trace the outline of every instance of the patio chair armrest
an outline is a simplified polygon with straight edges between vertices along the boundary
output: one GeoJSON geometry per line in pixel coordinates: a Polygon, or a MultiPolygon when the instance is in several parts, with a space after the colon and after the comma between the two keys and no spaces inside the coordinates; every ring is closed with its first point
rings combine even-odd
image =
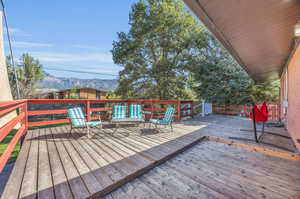
{"type": "Polygon", "coordinates": [[[153,115],[153,112],[151,111],[142,111],[143,119],[145,120],[146,119],[146,115],[150,115],[150,118],[148,119],[152,119],[153,115]]]}

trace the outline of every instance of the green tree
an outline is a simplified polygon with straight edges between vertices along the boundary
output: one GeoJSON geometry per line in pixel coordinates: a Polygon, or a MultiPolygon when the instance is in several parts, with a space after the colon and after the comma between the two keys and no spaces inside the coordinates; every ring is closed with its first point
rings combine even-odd
{"type": "Polygon", "coordinates": [[[77,90],[78,92],[78,89],[82,88],[82,87],[78,85],[74,87],[75,88],[70,89],[70,92],[68,98],[71,99],[80,99],[80,95],[79,97],[77,90]]]}
{"type": "Polygon", "coordinates": [[[114,91],[109,91],[106,96],[108,100],[109,99],[121,99],[121,97],[117,95],[114,91]]]}
{"type": "Polygon", "coordinates": [[[245,104],[250,102],[265,101],[277,101],[279,96],[279,88],[278,81],[259,83],[254,82],[242,68],[208,31],[206,34],[206,46],[202,50],[201,56],[198,57],[191,70],[192,72],[192,77],[191,86],[200,99],[204,99],[215,104],[226,105],[234,105],[245,104]]]}
{"type": "Polygon", "coordinates": [[[122,32],[118,33],[118,40],[113,42],[113,46],[112,53],[114,62],[124,68],[119,74],[119,85],[116,90],[116,94],[124,98],[145,98],[168,99],[183,99],[189,97],[191,92],[188,88],[187,81],[188,74],[195,57],[199,56],[199,48],[205,45],[202,40],[204,29],[187,10],[184,4],[181,0],[151,0],[145,1],[141,0],[132,6],[132,10],[129,17],[130,21],[129,23],[131,27],[128,33],[122,32]]]}
{"type": "MultiPolygon", "coordinates": [[[[21,98],[25,99],[33,97],[36,93],[36,89],[38,88],[38,83],[43,79],[44,75],[44,74],[42,66],[38,60],[30,56],[30,55],[26,53],[21,56],[21,57],[16,67],[16,71],[19,84],[21,98]]],[[[10,84],[12,91],[13,96],[16,100],[17,94],[16,83],[14,75],[12,66],[11,65],[11,57],[7,57],[7,61],[8,73],[10,84]]]]}

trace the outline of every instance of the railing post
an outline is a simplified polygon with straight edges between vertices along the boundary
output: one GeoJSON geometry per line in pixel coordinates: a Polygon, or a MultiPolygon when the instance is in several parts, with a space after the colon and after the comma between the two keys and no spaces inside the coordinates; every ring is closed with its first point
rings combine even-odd
{"type": "Polygon", "coordinates": [[[181,118],[181,102],[182,101],[178,100],[177,107],[177,119],[180,120],[181,118]]]}
{"type": "Polygon", "coordinates": [[[90,104],[90,100],[87,100],[86,103],[86,109],[87,121],[90,121],[91,119],[91,113],[90,104]]]}
{"type": "Polygon", "coordinates": [[[127,113],[125,114],[129,114],[126,116],[129,117],[130,104],[132,103],[131,100],[126,100],[127,109],[127,113]]]}
{"type": "Polygon", "coordinates": [[[194,103],[193,100],[190,104],[191,116],[193,119],[194,115],[194,109],[193,105],[194,107],[194,103]]]}
{"type": "Polygon", "coordinates": [[[277,117],[277,121],[280,121],[281,123],[281,110],[282,112],[281,108],[281,104],[279,103],[277,103],[276,106],[278,110],[277,111],[277,115],[278,113],[277,117]]]}
{"type": "MultiPolygon", "coordinates": [[[[25,125],[25,129],[23,133],[23,134],[20,139],[20,143],[21,147],[22,147],[25,137],[26,134],[28,130],[28,101],[27,99],[22,108],[22,111],[20,111],[25,113],[24,120],[21,122],[25,125]]],[[[22,124],[20,124],[20,129],[22,126],[22,124]]]]}
{"type": "Polygon", "coordinates": [[[28,102],[27,99],[24,105],[25,120],[24,122],[25,124],[26,129],[25,127],[25,132],[27,132],[28,128],[28,102]]]}

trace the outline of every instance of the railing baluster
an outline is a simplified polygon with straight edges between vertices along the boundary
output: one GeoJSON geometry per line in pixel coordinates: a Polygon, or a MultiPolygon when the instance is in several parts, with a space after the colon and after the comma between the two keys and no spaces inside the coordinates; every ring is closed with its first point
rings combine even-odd
{"type": "Polygon", "coordinates": [[[90,121],[91,119],[91,111],[90,104],[90,100],[87,100],[86,103],[86,109],[87,121],[90,121]]]}
{"type": "Polygon", "coordinates": [[[180,120],[181,118],[181,102],[182,101],[178,100],[177,107],[177,119],[180,120]]]}

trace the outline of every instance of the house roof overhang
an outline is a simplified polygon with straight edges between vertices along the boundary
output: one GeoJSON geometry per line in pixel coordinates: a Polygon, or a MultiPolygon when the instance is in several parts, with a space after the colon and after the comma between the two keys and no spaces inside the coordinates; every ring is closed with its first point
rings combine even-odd
{"type": "Polygon", "coordinates": [[[224,1],[218,0],[184,0],[190,9],[197,15],[200,20],[217,38],[254,80],[259,81],[264,81],[270,79],[276,79],[280,76],[281,71],[293,49],[294,45],[294,26],[300,19],[300,0],[228,0],[224,1]]]}

